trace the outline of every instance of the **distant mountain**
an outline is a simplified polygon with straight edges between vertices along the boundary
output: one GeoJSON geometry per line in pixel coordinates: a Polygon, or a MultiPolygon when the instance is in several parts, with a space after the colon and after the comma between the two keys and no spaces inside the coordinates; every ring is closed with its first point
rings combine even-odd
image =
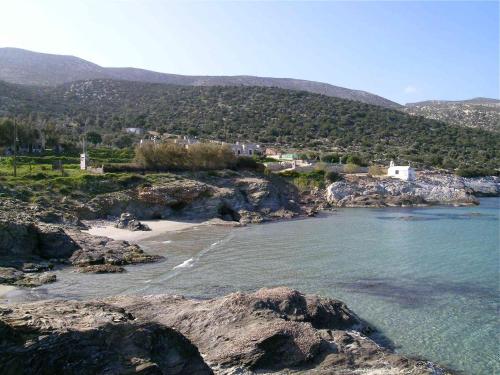
{"type": "Polygon", "coordinates": [[[402,109],[401,105],[379,96],[363,91],[349,89],[319,82],[287,78],[278,78],[247,76],[188,76],[162,73],[134,68],[106,68],[74,56],[70,56],[39,53],[16,48],[0,48],[0,80],[18,84],[40,86],[54,86],[74,81],[104,78],[156,83],[172,84],[186,86],[248,86],[271,87],[304,91],[396,109],[402,109]]]}
{"type": "Polygon", "coordinates": [[[457,101],[445,101],[433,100],[406,104],[405,109],[406,112],[413,115],[420,115],[429,118],[443,121],[453,125],[474,128],[479,128],[492,131],[500,131],[500,100],[488,98],[474,98],[469,100],[457,101]]]}

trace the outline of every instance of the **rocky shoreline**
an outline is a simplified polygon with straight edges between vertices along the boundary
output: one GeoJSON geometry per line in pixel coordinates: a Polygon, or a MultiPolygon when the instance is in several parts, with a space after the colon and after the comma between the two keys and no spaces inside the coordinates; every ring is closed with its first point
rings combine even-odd
{"type": "Polygon", "coordinates": [[[385,177],[381,178],[365,176],[354,176],[327,186],[326,197],[327,201],[334,206],[341,207],[387,207],[410,206],[447,205],[474,205],[479,204],[478,197],[491,196],[500,196],[500,177],[466,178],[451,175],[419,172],[415,181],[404,181],[385,177]]]}
{"type": "Polygon", "coordinates": [[[116,192],[101,194],[85,202],[66,201],[55,202],[51,205],[31,204],[12,199],[0,199],[0,284],[30,287],[56,281],[55,275],[49,272],[55,267],[71,265],[79,272],[124,272],[123,265],[160,261],[162,257],[148,255],[138,246],[125,241],[113,240],[104,236],[93,236],[81,230],[86,229],[85,220],[119,218],[115,226],[131,230],[149,230],[138,219],[172,219],[194,221],[218,225],[236,226],[297,217],[314,216],[320,211],[334,207],[380,207],[449,204],[457,205],[478,204],[477,196],[500,196],[500,177],[466,178],[420,171],[416,181],[403,181],[395,179],[360,176],[346,176],[344,180],[333,183],[324,190],[318,189],[300,192],[296,187],[280,178],[266,177],[254,173],[238,174],[228,171],[217,176],[200,179],[161,180],[152,185],[140,186],[116,192]]]}
{"type": "MultiPolygon", "coordinates": [[[[19,373],[20,367],[29,362],[33,373],[51,371],[80,374],[101,372],[155,374],[159,373],[190,374],[316,373],[321,374],[446,374],[450,372],[426,361],[403,357],[379,345],[368,336],[372,329],[339,301],[304,295],[284,287],[247,294],[236,293],[219,299],[199,301],[176,296],[120,296],[93,301],[50,301],[0,306],[0,371],[7,374],[19,373]],[[81,348],[77,353],[68,349],[74,346],[81,348]],[[110,343],[119,340],[120,344],[114,348],[110,343]],[[70,359],[69,364],[60,358],[70,359]]],[[[216,225],[240,225],[315,215],[318,211],[332,207],[378,207],[441,204],[477,204],[477,196],[500,196],[500,178],[465,179],[452,176],[423,173],[413,182],[358,176],[351,176],[330,185],[327,189],[302,192],[279,179],[237,175],[220,176],[211,182],[190,180],[172,181],[99,195],[84,203],[68,201],[47,206],[27,203],[12,199],[0,199],[0,284],[33,287],[56,281],[53,268],[71,266],[78,272],[104,273],[125,272],[124,265],[161,261],[162,257],[147,254],[136,244],[86,233],[85,220],[120,218],[116,226],[130,230],[148,230],[138,219],[177,219],[203,221],[216,225]]]]}
{"type": "Polygon", "coordinates": [[[234,293],[221,298],[206,300],[193,300],[178,296],[159,295],[151,296],[120,296],[90,301],[72,301],[56,300],[0,306],[0,372],[7,375],[20,373],[35,374],[55,373],[76,374],[116,373],[159,374],[311,374],[450,374],[451,372],[427,361],[404,357],[378,344],[368,336],[374,330],[359,318],[340,301],[301,293],[287,288],[260,289],[250,294],[234,293]]]}
{"type": "Polygon", "coordinates": [[[26,287],[35,287],[47,283],[56,281],[56,276],[50,272],[54,267],[71,265],[81,272],[124,272],[123,265],[160,261],[163,257],[148,255],[138,246],[124,241],[116,241],[106,237],[94,236],[81,231],[85,226],[75,217],[63,212],[42,209],[36,206],[28,205],[18,201],[6,200],[0,200],[0,284],[5,284],[26,287]]]}

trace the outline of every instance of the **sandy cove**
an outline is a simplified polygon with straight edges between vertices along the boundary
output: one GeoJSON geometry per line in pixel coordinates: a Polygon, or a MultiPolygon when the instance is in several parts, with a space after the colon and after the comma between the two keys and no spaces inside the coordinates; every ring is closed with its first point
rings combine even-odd
{"type": "Polygon", "coordinates": [[[145,239],[166,233],[180,231],[190,229],[198,226],[211,224],[208,222],[187,222],[168,220],[142,220],[141,223],[145,224],[152,230],[148,231],[131,231],[127,229],[115,228],[115,222],[109,221],[89,221],[84,223],[90,227],[90,229],[81,231],[96,236],[101,236],[108,237],[114,240],[121,240],[134,243],[145,239]]]}
{"type": "MultiPolygon", "coordinates": [[[[110,238],[113,240],[117,240],[126,241],[131,243],[135,243],[139,241],[166,233],[187,230],[198,226],[214,224],[218,224],[218,221],[198,222],[185,222],[169,220],[146,220],[142,222],[148,225],[151,230],[149,231],[131,231],[127,229],[120,229],[115,227],[115,222],[109,221],[97,220],[84,223],[91,228],[87,230],[82,230],[82,232],[87,233],[93,236],[101,236],[110,238]]],[[[0,285],[0,301],[4,300],[10,293],[20,288],[13,285],[0,285]]]]}

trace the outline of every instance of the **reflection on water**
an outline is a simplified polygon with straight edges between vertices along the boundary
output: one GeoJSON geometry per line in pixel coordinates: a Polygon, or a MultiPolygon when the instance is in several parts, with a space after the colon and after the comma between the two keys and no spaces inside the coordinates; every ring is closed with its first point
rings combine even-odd
{"type": "Polygon", "coordinates": [[[382,332],[396,343],[399,351],[428,358],[471,374],[492,374],[500,371],[497,358],[498,339],[499,273],[499,198],[483,199],[480,207],[453,208],[449,207],[410,209],[345,209],[323,218],[301,220],[237,228],[210,227],[159,236],[140,243],[149,252],[166,256],[165,262],[127,267],[125,274],[93,275],[76,273],[67,269],[58,271],[58,282],[11,296],[12,300],[55,298],[85,298],[119,294],[175,293],[200,298],[219,296],[236,290],[249,291],[259,288],[282,285],[343,300],[363,318],[380,328],[382,332]]]}

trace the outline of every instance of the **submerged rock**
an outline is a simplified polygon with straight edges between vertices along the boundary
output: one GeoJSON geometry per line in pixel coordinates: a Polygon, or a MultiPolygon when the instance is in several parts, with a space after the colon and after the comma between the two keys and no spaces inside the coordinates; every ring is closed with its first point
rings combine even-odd
{"type": "Polygon", "coordinates": [[[400,356],[378,345],[365,334],[371,331],[345,304],[337,300],[302,294],[288,288],[260,289],[254,293],[234,293],[222,298],[206,300],[192,300],[177,296],[119,296],[87,302],[53,300],[41,302],[9,305],[0,309],[0,372],[5,374],[28,373],[57,373],[80,374],[109,373],[202,374],[214,372],[218,374],[311,374],[447,374],[448,372],[431,363],[400,356]]]}
{"type": "Polygon", "coordinates": [[[123,267],[109,264],[97,264],[95,265],[91,265],[80,267],[78,268],[78,272],[85,273],[121,273],[126,271],[123,267]]]}

